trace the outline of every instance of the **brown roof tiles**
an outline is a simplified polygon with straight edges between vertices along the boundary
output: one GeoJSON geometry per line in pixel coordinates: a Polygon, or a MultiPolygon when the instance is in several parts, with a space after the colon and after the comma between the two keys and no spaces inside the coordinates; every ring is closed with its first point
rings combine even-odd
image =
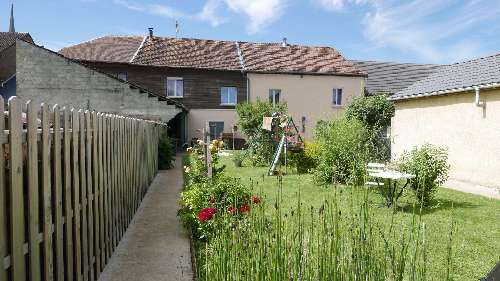
{"type": "Polygon", "coordinates": [[[59,53],[69,58],[84,61],[92,61],[115,62],[126,63],[130,62],[136,52],[140,46],[144,38],[140,36],[106,36],[72,46],[61,49],[59,53]]]}
{"type": "Polygon", "coordinates": [[[16,41],[16,39],[18,39],[26,41],[33,44],[33,40],[29,33],[9,32],[0,32],[0,52],[14,44],[16,41]]]}
{"type": "Polygon", "coordinates": [[[226,41],[191,39],[182,39],[155,37],[150,38],[148,37],[144,44],[135,57],[132,63],[147,65],[177,67],[197,68],[206,69],[229,70],[241,70],[241,66],[237,54],[237,49],[234,42],[226,41]]]}
{"type": "Polygon", "coordinates": [[[259,43],[196,39],[155,37],[145,37],[130,36],[126,37],[105,37],[62,49],[60,53],[69,58],[88,61],[123,62],[145,65],[238,71],[273,73],[325,74],[334,75],[367,76],[349,61],[344,58],[336,49],[329,47],[318,47],[295,45],[288,45],[284,48],[281,44],[273,43],[259,43]]]}

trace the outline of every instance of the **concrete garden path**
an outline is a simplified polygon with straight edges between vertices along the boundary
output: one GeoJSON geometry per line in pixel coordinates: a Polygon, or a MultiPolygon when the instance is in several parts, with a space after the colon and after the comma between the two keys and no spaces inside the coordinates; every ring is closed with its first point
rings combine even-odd
{"type": "Polygon", "coordinates": [[[193,275],[188,235],[178,219],[177,215],[179,196],[183,185],[181,156],[177,156],[174,169],[166,171],[160,171],[154,180],[120,243],[98,281],[118,281],[135,280],[139,281],[168,280],[176,281],[193,280],[193,275]]]}

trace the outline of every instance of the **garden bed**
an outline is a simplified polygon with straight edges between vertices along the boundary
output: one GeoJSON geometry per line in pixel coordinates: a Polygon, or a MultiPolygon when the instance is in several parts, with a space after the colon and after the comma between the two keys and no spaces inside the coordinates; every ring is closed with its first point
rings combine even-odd
{"type": "MultiPolygon", "coordinates": [[[[456,230],[452,237],[452,261],[451,272],[455,280],[476,280],[485,276],[498,261],[500,249],[500,222],[494,214],[500,213],[500,201],[446,189],[440,188],[436,194],[434,204],[423,211],[422,218],[426,228],[425,237],[428,254],[427,259],[427,269],[429,280],[441,280],[447,269],[447,258],[450,227],[453,220],[456,230]]],[[[290,210],[295,207],[299,190],[302,201],[316,209],[320,208],[326,199],[332,196],[335,188],[331,185],[327,186],[320,186],[314,183],[311,175],[307,174],[303,175],[290,174],[282,178],[282,210],[290,210]]],[[[262,191],[264,199],[268,202],[274,202],[278,195],[277,178],[265,176],[267,167],[246,167],[236,168],[229,157],[222,157],[220,162],[227,166],[225,173],[230,176],[241,178],[242,182],[262,191]]],[[[397,213],[390,209],[379,207],[384,199],[376,192],[369,192],[368,197],[368,204],[372,222],[381,225],[389,225],[392,218],[396,225],[410,225],[413,218],[413,207],[414,198],[407,193],[398,201],[397,213]]],[[[348,211],[353,197],[359,197],[362,189],[344,186],[337,186],[340,208],[348,211]]],[[[268,204],[266,212],[273,213],[272,204],[268,204]]],[[[305,217],[306,224],[309,217],[305,217]]]]}

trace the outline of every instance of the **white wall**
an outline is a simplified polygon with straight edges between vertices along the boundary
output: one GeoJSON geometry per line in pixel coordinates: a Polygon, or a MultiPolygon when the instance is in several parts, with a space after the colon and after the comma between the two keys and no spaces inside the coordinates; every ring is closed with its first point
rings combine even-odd
{"type": "Polygon", "coordinates": [[[451,166],[450,179],[457,181],[485,186],[500,187],[500,90],[481,91],[481,100],[485,102],[485,108],[474,105],[474,93],[470,92],[450,95],[406,100],[396,102],[396,113],[392,120],[391,135],[393,143],[392,148],[393,159],[397,157],[404,151],[427,142],[433,144],[449,148],[449,159],[451,166]]]}

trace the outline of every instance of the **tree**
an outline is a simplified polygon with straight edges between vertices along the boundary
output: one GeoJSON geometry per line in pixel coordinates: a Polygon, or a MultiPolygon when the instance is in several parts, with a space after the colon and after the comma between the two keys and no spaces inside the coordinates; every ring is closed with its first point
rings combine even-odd
{"type": "Polygon", "coordinates": [[[370,154],[372,159],[377,160],[388,160],[390,157],[390,144],[385,136],[384,132],[391,123],[391,119],[394,115],[395,111],[394,104],[384,95],[378,95],[374,96],[364,96],[355,98],[346,111],[346,117],[351,120],[357,120],[363,123],[363,124],[369,133],[370,154]]]}
{"type": "Polygon", "coordinates": [[[263,117],[271,117],[273,113],[277,113],[280,115],[287,115],[287,106],[283,102],[276,105],[258,100],[253,103],[242,103],[237,105],[236,109],[239,118],[238,125],[242,132],[247,138],[248,150],[250,154],[250,159],[253,165],[267,165],[270,163],[274,150],[274,142],[272,138],[272,133],[262,129],[263,117]]]}

